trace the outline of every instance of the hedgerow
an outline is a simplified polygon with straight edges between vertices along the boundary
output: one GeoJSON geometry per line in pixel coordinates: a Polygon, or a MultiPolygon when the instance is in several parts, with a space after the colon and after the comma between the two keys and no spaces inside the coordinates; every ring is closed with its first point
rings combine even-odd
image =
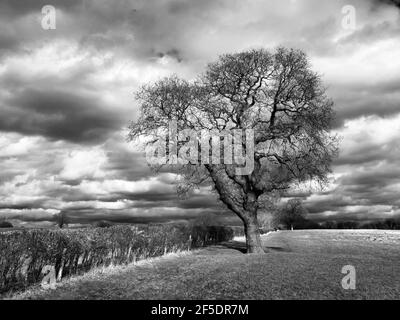
{"type": "Polygon", "coordinates": [[[230,228],[218,227],[152,226],[141,228],[126,226],[115,226],[107,228],[98,228],[45,230],[41,229],[15,231],[0,233],[0,293],[25,288],[32,284],[41,282],[43,278],[42,270],[46,266],[54,267],[56,277],[58,281],[67,276],[84,272],[96,267],[125,264],[148,258],[162,255],[169,252],[175,252],[208,245],[232,239],[234,233],[230,228]]]}

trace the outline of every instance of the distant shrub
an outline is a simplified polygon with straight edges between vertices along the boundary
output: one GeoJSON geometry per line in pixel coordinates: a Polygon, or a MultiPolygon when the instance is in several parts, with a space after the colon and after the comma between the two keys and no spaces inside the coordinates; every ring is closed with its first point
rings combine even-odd
{"type": "Polygon", "coordinates": [[[13,228],[12,222],[11,224],[9,221],[8,221],[0,221],[0,228],[13,228]]]}
{"type": "Polygon", "coordinates": [[[174,252],[208,245],[223,241],[230,240],[233,236],[233,232],[230,228],[218,227],[211,227],[203,229],[193,229],[189,227],[167,226],[149,226],[141,228],[126,226],[114,226],[107,228],[100,228],[44,230],[28,230],[0,233],[0,293],[15,289],[20,289],[41,281],[43,276],[41,272],[44,266],[54,266],[56,274],[58,280],[66,276],[87,271],[95,267],[129,263],[138,260],[162,255],[168,252],[174,252]]]}
{"type": "Polygon", "coordinates": [[[107,221],[101,220],[102,221],[98,221],[95,225],[96,227],[101,228],[107,228],[113,226],[113,224],[111,224],[111,223],[107,221]]]}

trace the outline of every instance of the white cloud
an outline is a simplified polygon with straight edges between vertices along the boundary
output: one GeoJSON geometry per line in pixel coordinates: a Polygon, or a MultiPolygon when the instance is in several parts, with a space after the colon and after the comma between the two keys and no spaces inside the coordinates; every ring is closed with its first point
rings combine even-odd
{"type": "Polygon", "coordinates": [[[14,157],[28,154],[34,149],[40,147],[40,142],[44,140],[42,137],[33,137],[23,136],[16,134],[10,133],[0,134],[0,158],[5,157],[14,157]]]}
{"type": "Polygon", "coordinates": [[[116,193],[138,194],[153,191],[155,192],[164,190],[165,191],[169,191],[173,190],[173,186],[165,184],[154,177],[146,180],[133,181],[129,181],[118,179],[107,180],[101,181],[90,181],[84,180],[79,186],[80,190],[84,193],[98,195],[104,195],[116,193]]]}
{"type": "Polygon", "coordinates": [[[59,176],[61,179],[70,180],[93,178],[101,178],[105,177],[106,173],[101,168],[107,163],[107,157],[104,151],[97,147],[92,149],[84,150],[75,150],[71,152],[68,157],[64,159],[64,167],[59,176]]]}

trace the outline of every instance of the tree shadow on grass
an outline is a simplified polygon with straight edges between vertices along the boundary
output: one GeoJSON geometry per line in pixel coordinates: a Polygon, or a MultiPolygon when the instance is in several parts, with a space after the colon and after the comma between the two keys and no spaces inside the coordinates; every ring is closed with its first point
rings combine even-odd
{"type": "Polygon", "coordinates": [[[233,241],[229,241],[220,243],[220,245],[226,248],[233,249],[238,251],[242,253],[246,253],[247,251],[246,244],[243,242],[237,241],[231,240],[233,241]]]}
{"type": "MultiPolygon", "coordinates": [[[[233,249],[245,254],[247,252],[247,248],[245,242],[235,241],[231,240],[233,241],[224,242],[220,243],[220,246],[230,249],[233,249]]],[[[267,252],[271,251],[288,252],[293,251],[286,247],[274,246],[263,246],[264,251],[267,252]]]]}

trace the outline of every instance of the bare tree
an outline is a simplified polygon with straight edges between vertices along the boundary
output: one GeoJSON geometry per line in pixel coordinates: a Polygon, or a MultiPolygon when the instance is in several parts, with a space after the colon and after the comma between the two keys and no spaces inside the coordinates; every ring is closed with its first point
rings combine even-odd
{"type": "Polygon", "coordinates": [[[65,212],[63,211],[62,211],[55,216],[56,222],[59,228],[61,229],[68,225],[68,219],[65,212]]]}
{"type": "Polygon", "coordinates": [[[280,225],[284,225],[288,229],[293,230],[295,223],[303,221],[307,212],[306,208],[303,205],[301,199],[290,199],[280,208],[275,213],[273,219],[273,224],[277,226],[280,225]]]}
{"type": "MultiPolygon", "coordinates": [[[[314,180],[325,183],[331,160],[337,151],[336,138],[330,135],[330,124],[333,117],[332,102],[326,95],[318,74],[312,71],[306,55],[301,51],[292,49],[279,48],[273,53],[263,49],[223,55],[215,62],[208,65],[204,74],[194,81],[187,81],[174,76],[143,86],[137,94],[141,109],[139,119],[130,125],[129,141],[140,137],[147,147],[154,146],[167,136],[167,164],[177,163],[171,160],[171,155],[175,155],[181,151],[186,151],[184,141],[178,141],[177,145],[170,144],[172,137],[168,136],[171,121],[175,121],[179,132],[189,129],[199,132],[206,129],[221,134],[241,129],[244,137],[253,139],[254,149],[248,148],[247,144],[242,144],[240,153],[249,156],[254,163],[252,172],[245,174],[237,172],[239,163],[217,163],[192,159],[186,164],[174,165],[178,171],[185,179],[178,189],[182,192],[186,192],[202,184],[211,183],[222,202],[242,220],[244,225],[248,253],[262,253],[257,212],[265,196],[288,189],[293,183],[314,180]]],[[[206,152],[209,156],[208,150],[200,150],[199,154],[206,152]]],[[[212,138],[207,141],[212,146],[212,138]]]]}

